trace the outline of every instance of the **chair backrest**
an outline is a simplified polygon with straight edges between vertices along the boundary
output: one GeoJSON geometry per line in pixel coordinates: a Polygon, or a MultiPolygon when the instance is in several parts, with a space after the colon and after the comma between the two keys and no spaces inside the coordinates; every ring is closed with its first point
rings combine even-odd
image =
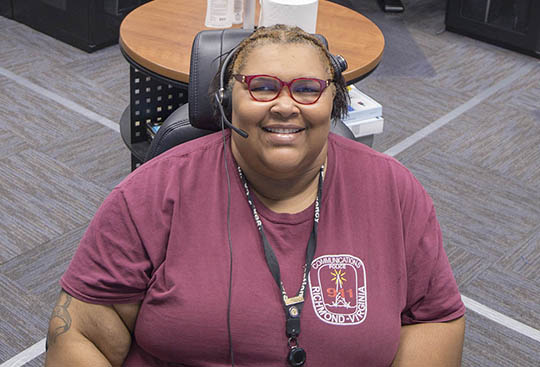
{"type": "MultiPolygon", "coordinates": [[[[162,125],[153,140],[146,156],[146,161],[179,144],[211,133],[221,128],[212,108],[209,90],[214,77],[219,70],[221,64],[229,52],[233,49],[245,38],[251,34],[253,30],[235,29],[226,29],[224,30],[208,30],[199,32],[194,39],[191,53],[190,74],[188,89],[188,103],[182,106],[171,114],[162,125]]],[[[339,121],[335,124],[332,124],[331,131],[354,140],[354,135],[343,122],[339,121]]],[[[327,42],[323,36],[316,35],[326,46],[327,42]]]]}
{"type": "Polygon", "coordinates": [[[202,31],[197,34],[193,42],[191,53],[189,86],[188,88],[189,117],[192,126],[200,129],[213,130],[219,130],[220,126],[216,120],[211,104],[211,100],[209,94],[209,89],[214,77],[219,70],[220,66],[230,51],[234,49],[242,40],[250,35],[254,31],[241,29],[227,29],[223,30],[218,30],[202,31]]]}

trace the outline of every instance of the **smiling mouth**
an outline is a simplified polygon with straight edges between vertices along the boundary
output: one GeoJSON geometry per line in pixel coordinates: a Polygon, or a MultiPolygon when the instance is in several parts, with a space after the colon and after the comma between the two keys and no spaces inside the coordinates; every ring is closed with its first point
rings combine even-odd
{"type": "Polygon", "coordinates": [[[279,134],[293,134],[298,133],[306,129],[302,128],[271,128],[263,127],[262,129],[267,132],[279,134]]]}

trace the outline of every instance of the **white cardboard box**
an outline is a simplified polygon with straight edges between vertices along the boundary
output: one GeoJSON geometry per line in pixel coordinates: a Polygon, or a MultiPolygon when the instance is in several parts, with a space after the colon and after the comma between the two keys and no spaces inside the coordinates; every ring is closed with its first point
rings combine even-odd
{"type": "Polygon", "coordinates": [[[349,108],[349,114],[343,121],[351,130],[356,138],[364,136],[382,133],[384,125],[384,120],[382,117],[382,106],[377,102],[359,90],[353,85],[347,87],[351,101],[349,108]]]}
{"type": "Polygon", "coordinates": [[[352,131],[355,138],[370,135],[382,133],[384,125],[384,120],[381,116],[373,118],[364,120],[350,121],[344,121],[348,128],[352,131]]]}

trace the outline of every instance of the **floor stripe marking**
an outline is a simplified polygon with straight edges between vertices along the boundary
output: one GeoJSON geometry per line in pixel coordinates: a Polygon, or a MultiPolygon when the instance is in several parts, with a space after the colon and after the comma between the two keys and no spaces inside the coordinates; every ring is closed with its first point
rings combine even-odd
{"type": "Polygon", "coordinates": [[[385,151],[384,153],[391,156],[395,156],[413,145],[435,131],[444,126],[449,122],[472,108],[482,102],[501,89],[507,86],[519,78],[531,71],[535,65],[533,64],[529,64],[522,67],[504,79],[480,93],[440,118],[421,129],[385,151]]]}
{"type": "Polygon", "coordinates": [[[467,309],[471,310],[501,325],[513,330],[538,342],[540,342],[540,331],[529,326],[525,324],[513,319],[486,306],[474,300],[462,295],[462,299],[467,309]]]}
{"type": "Polygon", "coordinates": [[[62,105],[67,108],[88,118],[89,119],[98,123],[119,133],[119,124],[114,122],[109,119],[94,112],[79,104],[61,96],[34,83],[25,78],[13,73],[2,67],[0,67],[0,74],[20,85],[25,87],[37,93],[62,105]]]}
{"type": "Polygon", "coordinates": [[[1,364],[0,367],[17,367],[22,366],[26,363],[32,360],[40,355],[45,352],[45,345],[46,339],[44,338],[30,347],[8,360],[1,364]]]}

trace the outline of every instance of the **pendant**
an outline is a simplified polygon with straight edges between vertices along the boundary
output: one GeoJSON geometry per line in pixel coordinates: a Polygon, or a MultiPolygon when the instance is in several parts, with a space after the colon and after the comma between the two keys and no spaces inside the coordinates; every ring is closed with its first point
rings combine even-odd
{"type": "Polygon", "coordinates": [[[289,352],[288,355],[288,362],[290,366],[303,366],[306,360],[306,353],[304,349],[299,347],[292,347],[289,352]]]}

